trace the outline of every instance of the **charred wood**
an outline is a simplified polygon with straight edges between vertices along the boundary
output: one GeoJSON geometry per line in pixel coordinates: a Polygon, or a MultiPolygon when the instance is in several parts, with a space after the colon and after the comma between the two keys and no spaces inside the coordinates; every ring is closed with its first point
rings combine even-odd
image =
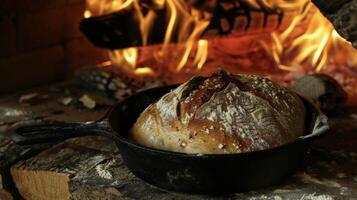
{"type": "MultiPolygon", "coordinates": [[[[270,32],[274,30],[281,30],[287,27],[291,21],[293,17],[297,14],[296,11],[290,11],[282,12],[278,10],[272,10],[262,7],[258,9],[243,3],[236,3],[239,1],[232,0],[228,1],[223,1],[216,3],[203,4],[197,8],[203,12],[210,13],[212,17],[209,18],[209,24],[203,32],[196,39],[230,35],[241,35],[247,32],[252,33],[259,33],[270,32]]],[[[155,10],[153,7],[147,8],[154,10],[157,16],[150,31],[146,42],[143,41],[138,18],[134,10],[121,10],[110,14],[83,19],[80,24],[80,29],[93,44],[98,47],[113,49],[121,49],[129,47],[158,44],[163,43],[166,31],[167,22],[165,21],[168,17],[164,9],[155,10]]],[[[180,30],[174,30],[171,41],[171,43],[176,43],[180,42],[179,35],[180,30]]],[[[200,1],[193,1],[192,4],[198,6],[200,1]]]]}
{"type": "Polygon", "coordinates": [[[335,13],[340,9],[346,4],[351,1],[349,0],[312,0],[313,3],[325,14],[331,14],[335,13]]]}
{"type": "Polygon", "coordinates": [[[164,85],[165,84],[158,80],[139,81],[131,78],[126,74],[117,74],[109,70],[114,70],[111,68],[105,71],[103,68],[89,67],[80,69],[76,72],[75,79],[77,85],[82,88],[86,90],[92,91],[96,91],[104,94],[110,98],[114,98],[118,100],[122,100],[139,91],[147,89],[164,85]]]}
{"type": "Polygon", "coordinates": [[[357,0],[311,0],[320,10],[332,23],[337,31],[342,37],[351,42],[354,47],[357,48],[357,0]]]}

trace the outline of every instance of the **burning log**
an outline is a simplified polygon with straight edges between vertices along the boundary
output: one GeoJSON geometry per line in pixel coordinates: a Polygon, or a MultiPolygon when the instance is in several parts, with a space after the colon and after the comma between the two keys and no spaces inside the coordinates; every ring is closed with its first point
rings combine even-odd
{"type": "Polygon", "coordinates": [[[357,48],[357,0],[311,0],[332,23],[339,34],[347,40],[351,42],[354,47],[357,48]]]}
{"type": "Polygon", "coordinates": [[[347,94],[342,87],[336,80],[329,76],[324,74],[316,74],[312,75],[308,75],[301,78],[295,81],[291,87],[291,89],[299,94],[315,103],[321,109],[326,112],[331,111],[336,108],[343,106],[346,102],[347,98],[347,94]]]}
{"type": "Polygon", "coordinates": [[[133,79],[128,76],[120,76],[108,70],[102,68],[92,67],[84,68],[79,69],[76,73],[75,79],[78,86],[84,89],[91,91],[97,91],[102,93],[106,95],[111,98],[114,98],[118,100],[122,100],[127,97],[139,91],[155,87],[163,86],[165,84],[158,80],[152,80],[140,81],[133,79]]]}
{"type": "MultiPolygon", "coordinates": [[[[199,6],[198,10],[201,20],[197,21],[182,19],[188,21],[180,22],[176,21],[169,38],[171,43],[185,42],[190,39],[197,40],[201,38],[208,38],[214,36],[224,36],[229,34],[238,35],[249,33],[265,32],[285,29],[296,15],[298,11],[292,10],[283,12],[277,9],[270,9],[263,6],[259,8],[234,0],[215,2],[203,6],[199,6]],[[178,23],[183,23],[182,27],[174,27],[178,23]],[[192,32],[192,36],[184,32],[192,32]]],[[[139,11],[132,9],[125,9],[106,15],[92,17],[82,20],[80,24],[80,29],[93,44],[99,47],[115,49],[164,43],[168,34],[167,30],[170,24],[165,19],[170,18],[165,9],[145,8],[147,12],[152,11],[155,20],[148,21],[141,16],[137,16],[139,11]],[[144,25],[148,30],[143,30],[144,25]]],[[[188,1],[197,6],[199,1],[188,1]]],[[[143,1],[147,3],[152,1],[143,1]]],[[[180,17],[185,19],[185,16],[180,17]]]]}

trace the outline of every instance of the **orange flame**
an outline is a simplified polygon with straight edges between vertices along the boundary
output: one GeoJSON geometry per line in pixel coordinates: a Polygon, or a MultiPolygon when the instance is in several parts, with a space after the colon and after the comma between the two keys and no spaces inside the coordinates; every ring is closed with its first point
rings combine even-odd
{"type": "MultiPolygon", "coordinates": [[[[174,34],[177,34],[177,42],[185,42],[185,46],[183,51],[178,50],[178,52],[182,52],[181,57],[177,63],[177,70],[180,71],[185,66],[193,48],[202,33],[209,24],[209,20],[207,16],[202,14],[202,12],[189,7],[184,0],[155,0],[153,2],[157,8],[163,8],[169,13],[167,23],[165,35],[163,39],[163,44],[161,50],[155,53],[155,57],[159,60],[166,55],[167,47],[171,42],[174,34]]],[[[104,14],[128,8],[134,9],[137,17],[142,37],[143,45],[147,45],[147,40],[153,23],[157,16],[153,10],[150,10],[144,14],[137,0],[87,0],[87,9],[84,14],[85,18],[92,16],[104,14]]],[[[137,48],[127,48],[129,49],[110,51],[109,55],[110,58],[115,65],[128,68],[135,70],[136,67],[141,68],[140,66],[136,66],[136,59],[138,59],[138,52],[137,48]]],[[[199,48],[194,62],[198,69],[202,68],[203,65],[207,56],[208,46],[207,41],[202,40],[198,43],[199,48]]],[[[143,70],[141,69],[139,74],[144,74],[149,70],[143,70]]]]}
{"type": "Polygon", "coordinates": [[[334,57],[341,49],[337,50],[334,46],[338,46],[344,49],[350,49],[345,57],[345,58],[357,56],[357,52],[352,50],[351,49],[351,44],[347,42],[341,37],[338,34],[328,20],[310,3],[305,7],[305,11],[300,15],[295,17],[293,21],[287,29],[281,33],[273,32],[271,35],[273,43],[269,44],[262,41],[262,45],[266,51],[272,58],[280,69],[284,70],[293,71],[301,70],[301,68],[313,68],[316,72],[320,72],[322,70],[328,65],[329,57],[334,57]],[[293,38],[291,38],[297,26],[309,13],[312,13],[306,30],[303,34],[293,38]]]}
{"type": "Polygon", "coordinates": [[[194,61],[194,66],[197,66],[197,69],[201,69],[206,61],[208,54],[208,41],[206,40],[199,40],[198,43],[198,47],[196,55],[194,61]]]}
{"type": "MultiPolygon", "coordinates": [[[[352,58],[357,58],[356,51],[351,50],[351,45],[340,37],[334,29],[332,25],[328,22],[309,0],[239,0],[251,7],[259,9],[276,10],[279,12],[292,11],[296,11],[297,14],[285,30],[271,33],[271,42],[265,41],[261,41],[261,45],[265,49],[267,54],[276,64],[279,69],[287,71],[296,71],[303,70],[307,71],[312,69],[318,72],[324,70],[332,58],[341,56],[340,57],[344,59],[336,59],[340,62],[347,57],[352,58]],[[303,34],[297,35],[301,22],[305,21],[308,17],[308,23],[303,34]]],[[[189,6],[185,0],[153,0],[152,3],[156,9],[164,9],[168,13],[165,25],[166,29],[161,48],[157,51],[151,53],[159,64],[165,56],[173,54],[168,47],[174,38],[179,43],[183,43],[183,45],[177,45],[174,53],[176,57],[170,60],[170,64],[175,64],[177,73],[187,66],[190,58],[192,62],[191,65],[198,71],[203,70],[209,54],[209,42],[199,38],[210,22],[210,14],[205,13],[189,6]]],[[[87,0],[87,9],[84,13],[84,17],[100,15],[124,9],[134,9],[136,18],[140,28],[142,40],[145,46],[148,42],[149,34],[156,19],[157,15],[154,10],[148,9],[144,12],[140,5],[140,0],[87,0]]],[[[113,64],[130,71],[139,76],[150,75],[155,75],[157,72],[150,66],[137,66],[141,51],[137,48],[126,48],[128,49],[110,51],[109,56],[113,64]]],[[[357,66],[357,59],[351,59],[347,62],[352,62],[357,66]]]]}

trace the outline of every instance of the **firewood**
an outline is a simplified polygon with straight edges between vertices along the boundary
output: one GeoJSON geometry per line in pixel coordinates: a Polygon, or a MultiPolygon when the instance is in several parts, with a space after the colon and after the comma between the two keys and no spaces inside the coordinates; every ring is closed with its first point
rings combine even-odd
{"type": "MultiPolygon", "coordinates": [[[[157,16],[149,33],[147,43],[143,43],[138,20],[134,10],[126,9],[105,15],[92,17],[82,20],[80,24],[80,29],[93,44],[99,47],[114,49],[120,49],[129,47],[158,44],[163,43],[166,31],[167,23],[164,19],[168,19],[167,13],[164,9],[156,10],[150,7],[146,9],[153,9],[157,16]]],[[[297,11],[286,11],[282,12],[278,10],[272,10],[262,7],[260,9],[252,8],[249,4],[239,3],[235,0],[221,1],[198,8],[208,12],[212,12],[209,24],[200,36],[194,39],[206,38],[205,39],[213,37],[230,35],[235,36],[246,34],[247,31],[257,33],[271,32],[273,30],[283,30],[289,25],[292,19],[288,17],[285,20],[285,16],[295,16],[297,11]],[[210,8],[214,5],[214,9],[210,8]]],[[[178,36],[181,29],[173,31],[171,43],[176,43],[181,42],[178,36]]],[[[189,1],[196,5],[198,1],[189,1]]]]}
{"type": "Polygon", "coordinates": [[[354,47],[357,48],[357,0],[311,0],[320,10],[332,23],[339,34],[347,40],[351,42],[354,47]]]}
{"type": "Polygon", "coordinates": [[[95,200],[110,199],[172,199],[203,199],[196,196],[166,192],[151,186],[147,184],[132,174],[125,165],[114,143],[108,139],[96,136],[86,137],[71,139],[42,152],[36,156],[20,162],[14,165],[11,169],[11,173],[18,189],[23,198],[29,200],[46,200],[67,199],[76,200],[91,199],[95,200]]]}
{"type": "Polygon", "coordinates": [[[0,199],[7,197],[9,192],[13,197],[15,199],[21,199],[21,197],[15,186],[14,182],[11,180],[10,167],[16,163],[36,155],[46,149],[53,146],[53,144],[41,144],[22,146],[13,143],[9,137],[9,132],[10,134],[15,127],[37,124],[50,123],[57,121],[69,122],[80,121],[91,121],[103,116],[107,109],[99,108],[94,111],[88,109],[77,109],[73,106],[66,106],[57,102],[64,94],[73,96],[73,99],[79,93],[74,86],[69,87],[67,83],[66,84],[62,84],[47,86],[33,90],[18,93],[5,96],[1,100],[2,109],[0,109],[0,174],[2,185],[0,188],[0,199]],[[32,102],[31,107],[18,102],[19,98],[25,94],[29,94],[34,93],[40,94],[37,97],[48,96],[45,100],[40,98],[38,102],[32,102]],[[4,188],[6,189],[6,193],[4,192],[4,188]]]}
{"type": "Polygon", "coordinates": [[[128,75],[124,73],[115,73],[110,70],[113,70],[111,65],[111,69],[107,69],[104,72],[103,68],[93,67],[82,68],[77,71],[75,77],[76,84],[80,87],[86,90],[91,91],[96,91],[104,94],[111,98],[114,98],[118,100],[122,100],[127,97],[128,97],[134,93],[147,89],[164,85],[160,80],[148,80],[142,81],[136,80],[132,78],[128,75]]]}
{"type": "Polygon", "coordinates": [[[304,97],[311,100],[313,102],[324,111],[327,112],[339,107],[345,104],[347,99],[347,94],[342,87],[336,80],[329,76],[324,74],[314,74],[312,75],[307,75],[295,81],[291,87],[291,89],[299,94],[304,97]]]}
{"type": "MultiPolygon", "coordinates": [[[[132,83],[133,81],[125,81],[120,78],[121,77],[116,76],[113,72],[105,71],[103,69],[99,69],[96,67],[88,67],[86,68],[82,68],[76,71],[75,77],[75,81],[78,86],[86,90],[93,91],[97,91],[105,94],[109,96],[109,97],[113,97],[117,91],[126,91],[130,89],[128,88],[136,88],[136,87],[132,85],[128,85],[129,82],[132,83]]],[[[126,94],[126,96],[132,95],[131,91],[130,93],[126,94]]]]}
{"type": "Polygon", "coordinates": [[[104,184],[108,185],[115,184],[116,180],[111,173],[99,164],[107,161],[112,160],[119,156],[116,147],[113,142],[105,138],[99,137],[82,137],[84,138],[71,139],[57,145],[27,160],[21,161],[11,167],[11,174],[16,185],[22,197],[26,199],[46,200],[49,199],[73,199],[72,192],[85,185],[95,185],[97,188],[104,184]]]}
{"type": "Polygon", "coordinates": [[[0,173],[0,199],[3,200],[12,200],[13,198],[11,194],[5,189],[2,182],[2,177],[0,173]]]}
{"type": "Polygon", "coordinates": [[[10,173],[9,169],[11,165],[22,159],[24,159],[37,154],[42,150],[49,147],[51,144],[46,144],[27,146],[20,146],[13,143],[10,138],[0,133],[0,199],[10,199],[14,198],[16,199],[20,197],[14,186],[13,182],[12,182],[10,173]]]}

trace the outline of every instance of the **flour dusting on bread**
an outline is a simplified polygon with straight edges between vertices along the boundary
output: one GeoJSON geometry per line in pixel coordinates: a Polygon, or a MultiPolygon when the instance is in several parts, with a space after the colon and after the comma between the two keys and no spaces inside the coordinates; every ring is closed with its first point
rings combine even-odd
{"type": "Polygon", "coordinates": [[[222,153],[235,153],[261,150],[279,146],[294,140],[303,134],[305,110],[303,103],[296,94],[276,84],[265,78],[253,75],[233,75],[220,71],[207,78],[196,77],[185,83],[164,96],[157,102],[144,111],[135,124],[131,132],[133,140],[140,144],[154,148],[178,152],[211,154],[222,153]]]}

